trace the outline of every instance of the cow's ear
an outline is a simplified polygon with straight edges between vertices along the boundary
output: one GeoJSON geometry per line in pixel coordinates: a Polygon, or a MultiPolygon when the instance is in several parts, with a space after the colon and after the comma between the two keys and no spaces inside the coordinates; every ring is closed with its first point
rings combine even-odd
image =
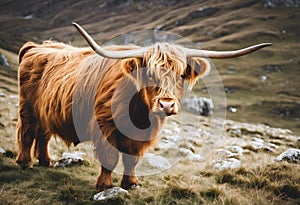
{"type": "Polygon", "coordinates": [[[208,60],[203,58],[188,58],[187,61],[187,66],[182,76],[183,79],[188,82],[190,90],[192,88],[199,78],[204,76],[208,74],[210,70],[210,64],[208,60]]]}
{"type": "Polygon", "coordinates": [[[121,64],[124,73],[127,74],[131,75],[132,76],[137,70],[138,69],[142,67],[142,59],[140,58],[127,58],[122,60],[122,66],[121,64]]]}

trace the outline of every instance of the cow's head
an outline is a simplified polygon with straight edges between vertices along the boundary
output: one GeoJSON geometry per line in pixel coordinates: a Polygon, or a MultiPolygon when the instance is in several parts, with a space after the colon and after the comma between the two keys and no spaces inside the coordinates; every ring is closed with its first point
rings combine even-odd
{"type": "Polygon", "coordinates": [[[210,65],[206,59],[200,58],[195,59],[186,57],[183,47],[165,43],[158,43],[146,49],[141,57],[136,57],[126,58],[122,60],[122,67],[124,72],[133,80],[143,97],[144,102],[153,113],[157,113],[164,114],[168,116],[179,113],[180,108],[180,100],[182,96],[185,81],[189,83],[190,89],[198,79],[208,73],[210,69],[210,65]]]}
{"type": "Polygon", "coordinates": [[[146,47],[141,47],[131,50],[120,50],[116,51],[106,50],[98,45],[86,31],[76,23],[72,23],[84,37],[95,52],[104,57],[116,59],[122,59],[121,62],[123,70],[134,82],[143,96],[143,99],[150,110],[154,113],[161,113],[168,115],[177,114],[180,109],[180,100],[182,97],[184,81],[188,82],[190,90],[197,80],[201,77],[210,72],[210,63],[204,58],[229,58],[236,57],[247,54],[264,47],[272,44],[266,43],[256,45],[243,49],[235,51],[211,51],[187,48],[178,45],[163,43],[158,43],[152,46],[146,47]]]}

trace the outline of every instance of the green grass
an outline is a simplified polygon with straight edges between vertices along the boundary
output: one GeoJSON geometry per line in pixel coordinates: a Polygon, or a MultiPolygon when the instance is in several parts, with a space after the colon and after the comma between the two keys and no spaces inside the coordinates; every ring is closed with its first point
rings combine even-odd
{"type": "MultiPolygon", "coordinates": [[[[0,204],[183,204],[282,204],[296,204],[300,202],[300,185],[299,165],[286,163],[275,163],[263,165],[253,168],[242,167],[234,170],[217,171],[210,168],[191,168],[192,164],[186,165],[178,164],[173,169],[158,175],[154,175],[139,177],[140,187],[129,191],[130,195],[122,195],[102,201],[92,201],[93,195],[96,194],[95,183],[98,174],[94,171],[99,168],[94,164],[84,164],[80,166],[76,166],[63,168],[47,168],[35,166],[34,167],[24,171],[19,170],[13,159],[0,155],[0,204]]],[[[113,180],[116,185],[120,182],[120,175],[114,175],[113,180]]]]}
{"type": "Polygon", "coordinates": [[[272,196],[273,203],[279,204],[282,201],[286,201],[285,204],[292,204],[300,202],[300,188],[299,183],[300,178],[298,173],[299,169],[298,165],[290,164],[286,164],[276,164],[268,165],[249,170],[242,168],[235,170],[226,170],[219,173],[215,176],[216,183],[221,184],[227,184],[231,187],[243,190],[247,190],[249,193],[253,193],[255,190],[259,190],[259,194],[263,195],[272,196]]]}

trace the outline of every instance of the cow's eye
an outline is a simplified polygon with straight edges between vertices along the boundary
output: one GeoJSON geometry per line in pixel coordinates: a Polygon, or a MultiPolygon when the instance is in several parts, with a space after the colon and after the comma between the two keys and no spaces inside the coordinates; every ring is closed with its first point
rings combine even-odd
{"type": "Polygon", "coordinates": [[[183,79],[185,79],[185,74],[182,74],[180,77],[183,79]]]}

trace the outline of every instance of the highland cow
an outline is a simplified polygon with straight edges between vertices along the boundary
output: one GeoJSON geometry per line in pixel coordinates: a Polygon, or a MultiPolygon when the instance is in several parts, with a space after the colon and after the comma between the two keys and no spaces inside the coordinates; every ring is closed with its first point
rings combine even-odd
{"type": "Polygon", "coordinates": [[[236,51],[227,51],[223,52],[192,49],[177,45],[165,43],[157,43],[150,47],[127,46],[110,46],[102,48],[78,25],[74,22],[75,26],[88,42],[92,48],[78,48],[58,42],[46,41],[42,44],[28,42],[19,51],[19,115],[17,127],[17,141],[19,149],[16,162],[24,169],[30,166],[32,161],[31,150],[34,144],[34,152],[41,166],[49,166],[48,142],[52,136],[58,136],[68,145],[90,140],[94,143],[97,158],[101,164],[101,172],[96,185],[98,192],[112,187],[111,175],[119,159],[121,153],[124,166],[124,171],[121,185],[125,190],[137,185],[134,168],[143,154],[155,141],[163,123],[167,116],[177,114],[180,110],[180,102],[184,88],[184,81],[188,83],[191,88],[199,78],[208,73],[210,69],[210,65],[206,58],[229,58],[243,55],[269,45],[270,44],[261,44],[236,51]]]}

